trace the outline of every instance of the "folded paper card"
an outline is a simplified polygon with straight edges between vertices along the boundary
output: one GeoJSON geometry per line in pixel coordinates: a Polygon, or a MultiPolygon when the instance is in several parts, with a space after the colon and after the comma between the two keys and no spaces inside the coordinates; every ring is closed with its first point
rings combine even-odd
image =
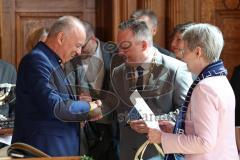
{"type": "Polygon", "coordinates": [[[137,90],[135,90],[130,96],[130,100],[134,106],[135,108],[141,116],[144,121],[145,121],[146,125],[150,128],[152,128],[160,130],[160,129],[157,119],[152,111],[141,96],[137,90]]]}

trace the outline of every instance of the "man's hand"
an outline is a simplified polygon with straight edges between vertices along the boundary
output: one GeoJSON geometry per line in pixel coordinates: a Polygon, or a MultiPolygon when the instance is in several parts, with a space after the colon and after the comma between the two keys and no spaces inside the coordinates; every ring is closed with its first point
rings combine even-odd
{"type": "Polygon", "coordinates": [[[101,100],[97,100],[95,101],[89,102],[90,106],[89,117],[90,115],[90,121],[95,121],[100,119],[104,116],[102,114],[102,110],[101,108],[102,104],[101,100]]]}
{"type": "Polygon", "coordinates": [[[161,138],[162,132],[160,130],[154,129],[149,128],[148,133],[148,139],[150,142],[151,143],[155,143],[160,144],[161,142],[161,138]]]}
{"type": "Polygon", "coordinates": [[[147,133],[148,132],[148,128],[145,123],[141,118],[140,120],[138,120],[130,121],[130,127],[135,131],[138,133],[147,133]]]}
{"type": "Polygon", "coordinates": [[[175,123],[171,121],[164,120],[160,120],[159,123],[161,130],[168,133],[173,133],[173,131],[175,123]]]}
{"type": "Polygon", "coordinates": [[[91,102],[92,100],[92,98],[89,93],[85,92],[82,93],[78,96],[79,100],[88,101],[86,102],[91,102]]]}

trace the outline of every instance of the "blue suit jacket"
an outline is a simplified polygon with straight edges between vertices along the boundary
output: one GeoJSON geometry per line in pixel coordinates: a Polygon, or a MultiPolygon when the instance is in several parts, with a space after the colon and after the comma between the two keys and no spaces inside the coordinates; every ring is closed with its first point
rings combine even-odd
{"type": "Polygon", "coordinates": [[[61,66],[60,67],[61,60],[50,48],[40,41],[33,50],[23,58],[20,64],[18,72],[16,92],[17,99],[16,101],[15,124],[12,142],[21,142],[26,143],[35,147],[52,156],[70,156],[79,155],[79,140],[79,122],[75,122],[82,118],[82,116],[89,111],[89,103],[82,101],[76,101],[69,86],[61,66]],[[76,121],[74,122],[65,122],[67,121],[76,121]],[[84,114],[78,114],[83,112],[84,114]]]}

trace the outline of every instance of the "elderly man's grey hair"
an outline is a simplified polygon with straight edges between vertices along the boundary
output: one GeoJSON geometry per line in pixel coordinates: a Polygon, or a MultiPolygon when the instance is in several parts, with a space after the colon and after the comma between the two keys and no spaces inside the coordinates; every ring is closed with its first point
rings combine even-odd
{"type": "Polygon", "coordinates": [[[183,34],[183,39],[186,43],[187,42],[188,47],[191,51],[195,49],[197,47],[201,47],[204,53],[206,59],[210,62],[214,62],[218,60],[219,60],[220,55],[224,45],[223,35],[219,28],[210,24],[202,23],[198,24],[196,24],[189,27],[186,30],[183,34]]]}
{"type": "Polygon", "coordinates": [[[137,41],[142,41],[144,40],[148,42],[150,47],[151,46],[153,45],[153,40],[152,35],[148,28],[146,24],[143,20],[137,19],[128,19],[128,20],[121,22],[119,26],[119,29],[123,31],[123,30],[130,29],[134,34],[137,41]]]}
{"type": "Polygon", "coordinates": [[[68,33],[68,31],[69,31],[75,27],[79,26],[83,28],[85,32],[85,30],[84,27],[82,23],[77,17],[71,16],[64,16],[57,19],[57,21],[51,26],[48,36],[50,37],[55,35],[60,32],[68,33]]]}

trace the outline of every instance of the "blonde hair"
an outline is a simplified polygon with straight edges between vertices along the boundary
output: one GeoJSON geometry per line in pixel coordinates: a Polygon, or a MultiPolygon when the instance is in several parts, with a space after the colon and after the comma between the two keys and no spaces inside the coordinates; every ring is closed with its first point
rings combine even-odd
{"type": "Polygon", "coordinates": [[[42,27],[40,28],[39,28],[35,30],[31,33],[27,39],[26,46],[27,50],[30,51],[38,42],[43,40],[43,39],[47,37],[49,30],[48,28],[42,27]]]}

